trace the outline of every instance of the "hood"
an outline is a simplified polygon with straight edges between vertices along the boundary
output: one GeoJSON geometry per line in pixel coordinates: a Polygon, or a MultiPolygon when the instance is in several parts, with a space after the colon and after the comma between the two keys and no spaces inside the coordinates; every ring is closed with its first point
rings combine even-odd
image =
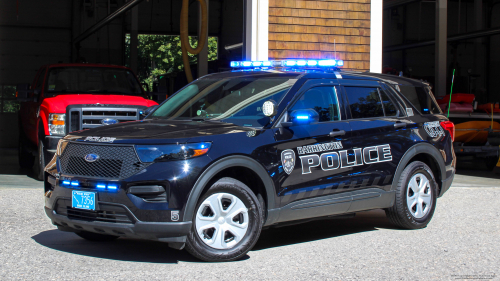
{"type": "Polygon", "coordinates": [[[144,120],[142,121],[126,122],[113,125],[103,126],[92,129],[70,133],[69,138],[73,139],[77,138],[84,139],[89,136],[103,138],[115,138],[114,143],[128,143],[128,140],[150,140],[155,143],[161,143],[184,142],[190,138],[201,137],[206,140],[211,136],[216,135],[238,133],[253,131],[256,129],[240,126],[230,123],[211,121],[183,121],[161,120],[144,120]]]}
{"type": "Polygon", "coordinates": [[[140,96],[120,95],[107,95],[85,94],[62,94],[54,97],[46,98],[44,100],[42,106],[47,108],[51,113],[62,113],[66,112],[66,107],[70,105],[81,104],[90,104],[92,105],[97,104],[105,104],[128,105],[143,106],[147,107],[157,105],[157,103],[151,100],[146,99],[140,96]]]}

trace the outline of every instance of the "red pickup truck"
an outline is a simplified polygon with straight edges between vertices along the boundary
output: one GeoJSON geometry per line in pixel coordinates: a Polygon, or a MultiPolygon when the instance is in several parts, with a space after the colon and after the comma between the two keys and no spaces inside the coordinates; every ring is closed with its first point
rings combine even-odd
{"type": "Polygon", "coordinates": [[[100,64],[72,63],[70,64],[54,64],[41,67],[32,84],[19,84],[17,88],[17,98],[21,103],[19,114],[19,162],[21,167],[26,168],[33,167],[37,178],[42,180],[44,175],[44,167],[54,155],[58,141],[70,132],[123,122],[138,120],[153,107],[158,103],[148,99],[148,94],[142,87],[134,73],[128,67],[100,64]]]}

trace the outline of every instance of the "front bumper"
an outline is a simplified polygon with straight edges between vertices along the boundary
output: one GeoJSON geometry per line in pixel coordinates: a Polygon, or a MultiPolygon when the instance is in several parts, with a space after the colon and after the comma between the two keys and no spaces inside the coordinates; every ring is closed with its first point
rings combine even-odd
{"type": "MultiPolygon", "coordinates": [[[[117,190],[109,191],[102,191],[83,186],[74,188],[60,185],[60,180],[48,175],[45,181],[45,213],[60,230],[72,232],[87,231],[102,234],[174,243],[175,242],[183,243],[191,229],[192,221],[182,221],[177,208],[171,208],[170,202],[148,203],[142,199],[129,193],[123,188],[126,184],[122,182],[117,190]],[[95,193],[96,209],[92,210],[77,209],[72,207],[72,190],[81,190],[95,193]]],[[[80,184],[84,184],[84,180],[80,180],[80,184]]]]}
{"type": "Polygon", "coordinates": [[[186,236],[189,232],[191,228],[191,222],[163,222],[159,223],[153,222],[145,222],[137,221],[131,224],[109,223],[93,221],[88,221],[75,219],[71,219],[66,216],[60,215],[50,208],[45,207],[45,211],[47,215],[58,228],[63,231],[68,231],[72,232],[85,231],[103,234],[134,238],[153,240],[164,242],[185,242],[186,236]]]}

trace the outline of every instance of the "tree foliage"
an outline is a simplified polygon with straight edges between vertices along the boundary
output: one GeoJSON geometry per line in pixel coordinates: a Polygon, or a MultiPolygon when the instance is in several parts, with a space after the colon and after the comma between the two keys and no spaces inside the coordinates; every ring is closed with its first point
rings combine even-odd
{"type": "MultiPolygon", "coordinates": [[[[180,36],[156,35],[140,34],[138,37],[138,73],[136,73],[141,83],[147,83],[151,87],[155,76],[162,74],[176,72],[184,71],[180,36]]],[[[208,61],[217,60],[217,37],[208,37],[208,61]]],[[[130,67],[130,35],[127,33],[125,40],[125,47],[126,65],[130,67]]],[[[188,53],[190,64],[195,64],[197,61],[197,56],[188,53]]],[[[197,47],[197,37],[189,37],[189,41],[192,47],[197,47]]]]}

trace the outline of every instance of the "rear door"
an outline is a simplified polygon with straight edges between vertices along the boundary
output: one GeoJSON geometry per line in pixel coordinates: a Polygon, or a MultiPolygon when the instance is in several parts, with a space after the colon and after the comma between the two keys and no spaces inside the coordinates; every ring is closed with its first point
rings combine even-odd
{"type": "Polygon", "coordinates": [[[352,166],[351,183],[346,189],[351,190],[359,190],[369,188],[377,188],[389,192],[398,163],[401,158],[411,144],[412,127],[411,122],[407,117],[398,97],[386,89],[384,85],[376,81],[354,81],[344,80],[340,82],[343,90],[348,118],[352,133],[350,140],[352,147],[348,160],[348,165],[352,166]]]}

